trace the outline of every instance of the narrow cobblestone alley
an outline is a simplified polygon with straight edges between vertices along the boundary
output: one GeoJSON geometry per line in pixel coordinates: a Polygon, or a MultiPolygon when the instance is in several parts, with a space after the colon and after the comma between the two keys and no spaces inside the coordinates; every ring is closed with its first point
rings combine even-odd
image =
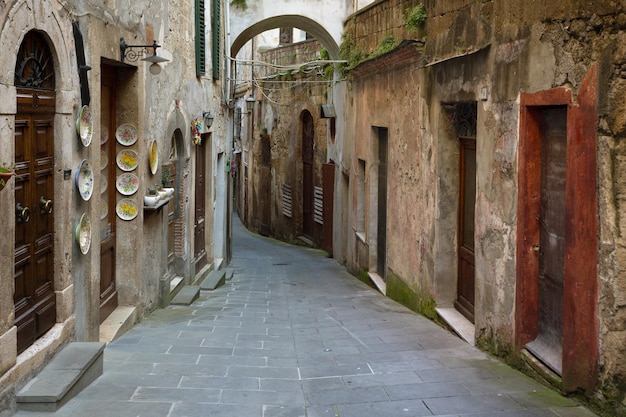
{"type": "Polygon", "coordinates": [[[213,292],[203,292],[199,300],[188,307],[172,306],[155,312],[105,349],[104,375],[55,413],[18,412],[17,416],[197,417],[204,416],[237,417],[363,417],[430,416],[519,417],[594,416],[591,412],[471,346],[450,333],[375,291],[348,274],[342,266],[319,251],[289,245],[251,234],[234,219],[234,278],[213,292]]]}

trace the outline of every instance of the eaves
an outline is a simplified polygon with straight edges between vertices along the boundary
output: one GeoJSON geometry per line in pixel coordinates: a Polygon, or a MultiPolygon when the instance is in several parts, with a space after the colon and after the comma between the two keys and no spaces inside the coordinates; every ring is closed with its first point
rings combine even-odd
{"type": "Polygon", "coordinates": [[[422,59],[423,53],[424,42],[417,40],[403,40],[399,45],[390,51],[367,60],[363,61],[353,68],[349,70],[349,74],[354,78],[364,78],[384,72],[388,72],[396,68],[404,66],[409,64],[418,62],[422,59]]]}

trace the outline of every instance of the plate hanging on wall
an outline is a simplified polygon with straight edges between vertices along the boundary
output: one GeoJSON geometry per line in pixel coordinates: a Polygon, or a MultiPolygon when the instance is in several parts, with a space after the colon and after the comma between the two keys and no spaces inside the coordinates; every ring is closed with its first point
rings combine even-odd
{"type": "Polygon", "coordinates": [[[155,175],[158,169],[158,163],[159,159],[158,150],[158,145],[155,139],[150,142],[149,149],[149,162],[150,172],[154,175],[155,175]]]}
{"type": "Polygon", "coordinates": [[[123,198],[117,203],[116,208],[116,213],[120,219],[127,221],[134,219],[138,214],[139,210],[137,204],[133,199],[127,198],[123,198]]]}
{"type": "Polygon", "coordinates": [[[138,135],[136,127],[130,123],[126,123],[119,126],[116,131],[116,138],[119,143],[125,146],[129,146],[133,144],[137,141],[138,135]]]}
{"type": "Polygon", "coordinates": [[[137,167],[138,163],[138,156],[136,152],[130,149],[125,149],[120,151],[117,155],[116,160],[117,166],[123,171],[133,171],[137,167]]]}
{"type": "Polygon", "coordinates": [[[86,147],[90,145],[92,138],[93,128],[92,117],[91,112],[89,106],[85,105],[82,107],[76,122],[76,126],[77,132],[84,146],[86,147]]]}
{"type": "Polygon", "coordinates": [[[79,165],[75,175],[75,183],[78,189],[80,195],[83,200],[87,201],[90,199],[93,192],[94,184],[94,175],[91,166],[88,161],[84,158],[79,165]]]}
{"type": "Polygon", "coordinates": [[[75,237],[80,249],[82,254],[87,254],[90,248],[91,242],[91,223],[87,213],[83,213],[76,227],[75,233],[75,237]]]}
{"type": "Polygon", "coordinates": [[[131,173],[124,173],[119,175],[116,181],[116,188],[120,194],[127,196],[134,194],[138,190],[139,184],[139,180],[137,176],[131,173]]]}

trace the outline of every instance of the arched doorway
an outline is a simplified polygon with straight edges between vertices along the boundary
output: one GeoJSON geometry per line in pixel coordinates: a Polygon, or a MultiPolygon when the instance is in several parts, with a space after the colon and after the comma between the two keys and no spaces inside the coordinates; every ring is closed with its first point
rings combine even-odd
{"type": "Polygon", "coordinates": [[[14,294],[15,322],[17,329],[17,353],[23,352],[56,323],[56,306],[54,288],[54,221],[52,213],[54,202],[54,125],[55,103],[55,75],[52,55],[43,33],[32,31],[25,36],[18,53],[15,71],[15,84],[17,92],[17,113],[15,119],[15,192],[16,212],[14,274],[15,288],[14,294]]]}

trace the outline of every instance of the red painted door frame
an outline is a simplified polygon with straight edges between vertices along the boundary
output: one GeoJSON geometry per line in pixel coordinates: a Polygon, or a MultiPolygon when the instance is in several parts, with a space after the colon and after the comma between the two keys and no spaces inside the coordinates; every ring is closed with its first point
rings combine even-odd
{"type": "Polygon", "coordinates": [[[571,392],[580,388],[591,390],[595,387],[599,348],[597,304],[598,296],[598,227],[596,161],[596,142],[598,69],[596,65],[590,69],[581,85],[576,102],[572,101],[571,91],[563,88],[554,89],[531,94],[521,93],[518,193],[518,213],[515,332],[518,352],[537,336],[539,284],[538,279],[539,257],[533,247],[539,243],[539,223],[541,150],[539,125],[533,114],[533,108],[554,105],[567,106],[567,142],[565,253],[563,301],[563,361],[562,388],[564,392],[571,392]]]}

